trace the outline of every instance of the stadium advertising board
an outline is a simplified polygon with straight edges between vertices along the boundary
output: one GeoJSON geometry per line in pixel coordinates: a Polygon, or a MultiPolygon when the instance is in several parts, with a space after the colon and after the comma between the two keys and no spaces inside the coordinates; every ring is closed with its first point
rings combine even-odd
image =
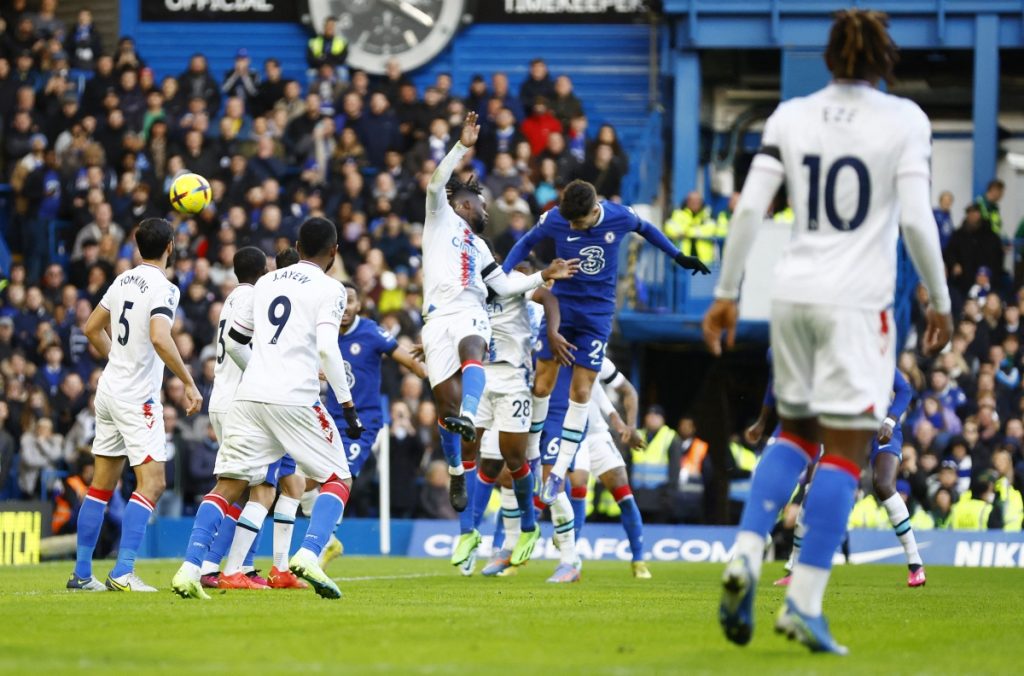
{"type": "Polygon", "coordinates": [[[8,501],[0,503],[0,566],[38,564],[40,559],[41,540],[44,534],[49,534],[50,505],[42,502],[8,501]]]}
{"type": "Polygon", "coordinates": [[[144,21],[179,21],[186,22],[237,21],[260,22],[297,22],[300,18],[298,7],[299,3],[293,0],[139,0],[140,18],[144,21]]]}
{"type": "Polygon", "coordinates": [[[473,13],[474,21],[482,23],[560,23],[568,21],[575,22],[606,22],[611,23],[628,22],[645,17],[652,2],[648,0],[486,0],[478,3],[473,13]]]}

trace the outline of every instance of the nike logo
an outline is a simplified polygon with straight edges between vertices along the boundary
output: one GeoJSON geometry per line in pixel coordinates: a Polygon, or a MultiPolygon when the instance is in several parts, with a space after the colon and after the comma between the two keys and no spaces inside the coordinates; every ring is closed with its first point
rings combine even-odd
{"type": "Polygon", "coordinates": [[[567,241],[572,242],[581,239],[581,236],[571,237],[572,236],[568,237],[567,236],[567,241]]]}

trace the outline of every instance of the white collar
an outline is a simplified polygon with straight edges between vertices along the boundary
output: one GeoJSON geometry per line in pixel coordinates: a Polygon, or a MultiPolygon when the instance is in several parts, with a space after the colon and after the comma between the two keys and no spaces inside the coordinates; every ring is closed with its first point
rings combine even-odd
{"type": "Polygon", "coordinates": [[[361,321],[361,317],[357,315],[351,326],[347,330],[346,329],[342,335],[348,335],[352,333],[358,326],[361,321]]]}

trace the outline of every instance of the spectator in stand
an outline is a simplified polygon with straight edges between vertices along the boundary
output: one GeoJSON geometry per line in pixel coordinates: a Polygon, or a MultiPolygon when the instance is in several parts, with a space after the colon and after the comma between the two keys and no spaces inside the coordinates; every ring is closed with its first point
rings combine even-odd
{"type": "Polygon", "coordinates": [[[329,15],[324,22],[323,31],[308,40],[306,51],[306,59],[309,69],[314,73],[318,71],[322,65],[327,65],[336,70],[342,79],[348,79],[345,69],[348,49],[348,44],[345,38],[337,33],[337,20],[329,15]]]}
{"type": "Polygon", "coordinates": [[[680,440],[676,432],[666,424],[664,411],[659,405],[649,406],[644,418],[641,432],[646,442],[646,447],[632,449],[630,479],[638,505],[643,513],[645,522],[665,522],[672,513],[672,495],[676,489],[682,453],[680,440]]]}
{"type": "Polygon", "coordinates": [[[425,449],[417,434],[410,409],[404,401],[396,401],[391,403],[390,446],[390,488],[392,516],[398,518],[410,518],[415,515],[417,504],[419,468],[423,460],[425,449]]]}
{"type": "Polygon", "coordinates": [[[205,102],[207,110],[214,114],[219,111],[221,100],[220,88],[211,74],[205,56],[200,53],[195,53],[190,59],[188,69],[177,77],[181,90],[181,96],[186,100],[190,101],[195,98],[200,98],[205,102]]]}
{"type": "Polygon", "coordinates": [[[550,102],[555,96],[555,86],[551,79],[547,65],[543,59],[536,58],[530,61],[528,76],[520,86],[519,95],[520,101],[529,108],[523,110],[524,114],[529,115],[538,97],[550,102]]]}
{"type": "Polygon", "coordinates": [[[116,51],[114,55],[114,68],[117,72],[129,69],[134,70],[138,70],[145,67],[146,63],[141,57],[138,52],[134,40],[130,37],[126,36],[122,36],[118,42],[116,51]]]}
{"type": "Polygon", "coordinates": [[[492,73],[491,84],[491,97],[499,100],[502,106],[511,110],[517,117],[525,114],[521,100],[511,93],[508,76],[503,72],[498,72],[492,73]]]}
{"type": "Polygon", "coordinates": [[[525,138],[530,144],[532,153],[535,157],[546,147],[550,133],[562,133],[562,125],[555,116],[551,114],[547,98],[539,97],[533,99],[529,114],[522,124],[521,129],[525,138]]]}
{"type": "Polygon", "coordinates": [[[597,147],[603,144],[609,145],[613,148],[614,161],[620,172],[624,176],[628,173],[629,167],[629,159],[627,154],[620,142],[615,128],[609,124],[603,124],[598,130],[597,137],[587,146],[587,156],[592,156],[597,147]]]}
{"type": "Polygon", "coordinates": [[[360,126],[360,140],[365,148],[368,160],[371,166],[379,170],[385,167],[385,155],[388,149],[395,147],[400,144],[400,132],[398,119],[390,108],[390,104],[386,96],[380,92],[371,94],[369,106],[369,110],[360,126]]]}
{"type": "Polygon", "coordinates": [[[493,125],[489,125],[487,129],[483,131],[478,146],[478,156],[489,169],[493,167],[496,155],[500,153],[507,153],[512,154],[518,144],[526,139],[516,126],[516,119],[511,109],[502,107],[496,115],[493,125]]]}
{"type": "Polygon", "coordinates": [[[983,218],[981,209],[976,203],[967,207],[964,220],[960,228],[953,233],[945,250],[945,257],[949,278],[950,286],[965,295],[975,280],[979,269],[984,267],[993,270],[1001,270],[1003,259],[1002,245],[998,235],[992,228],[987,226],[983,218]]]}
{"type": "Polygon", "coordinates": [[[938,205],[933,211],[939,233],[941,249],[945,249],[955,229],[951,210],[954,202],[954,196],[950,191],[946,190],[940,193],[938,199],[938,205]]]}
{"type": "Polygon", "coordinates": [[[554,115],[567,131],[570,127],[571,120],[583,116],[583,104],[573,91],[573,83],[567,75],[561,75],[556,78],[554,85],[554,95],[551,101],[551,108],[554,115]]]}
{"type": "Polygon", "coordinates": [[[259,93],[259,75],[251,67],[251,62],[247,48],[239,48],[235,55],[233,68],[225,74],[221,87],[221,93],[226,97],[238,97],[244,104],[255,100],[259,93]]]}
{"type": "Polygon", "coordinates": [[[43,471],[56,470],[63,457],[63,438],[54,432],[52,419],[46,417],[39,417],[30,425],[30,429],[21,436],[20,447],[19,487],[26,498],[38,495],[41,489],[40,480],[43,471]]]}
{"type": "Polygon", "coordinates": [[[985,193],[976,197],[974,204],[978,207],[981,219],[997,236],[1008,237],[1010,233],[1003,233],[1002,221],[999,204],[1004,194],[1005,184],[1000,179],[993,179],[988,183],[985,193]]]}
{"type": "Polygon", "coordinates": [[[64,43],[64,50],[68,55],[71,68],[81,70],[93,70],[99,57],[103,52],[101,35],[94,25],[91,11],[87,7],[79,10],[76,24],[68,33],[64,43]]]}
{"type": "Polygon", "coordinates": [[[247,106],[254,117],[262,116],[270,113],[277,101],[283,98],[286,81],[283,77],[282,70],[279,60],[275,58],[269,58],[264,61],[263,77],[258,80],[256,94],[247,102],[247,106]]]}
{"type": "Polygon", "coordinates": [[[549,159],[554,161],[556,165],[556,184],[565,186],[580,175],[582,164],[568,148],[563,133],[552,133],[548,135],[546,148],[537,156],[540,162],[549,159]]]}
{"type": "Polygon", "coordinates": [[[586,162],[580,170],[580,178],[593,184],[597,193],[602,198],[620,202],[621,185],[623,177],[614,161],[614,152],[611,145],[602,144],[597,147],[593,156],[586,162]]]}

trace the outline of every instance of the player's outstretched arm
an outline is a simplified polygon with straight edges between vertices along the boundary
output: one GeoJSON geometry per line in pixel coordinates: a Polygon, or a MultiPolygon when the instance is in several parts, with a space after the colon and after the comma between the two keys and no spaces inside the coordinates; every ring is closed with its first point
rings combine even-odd
{"type": "Polygon", "coordinates": [[[150,340],[157,354],[167,367],[185,384],[186,414],[192,415],[198,412],[202,407],[203,399],[175,344],[171,335],[171,321],[163,315],[155,315],[150,320],[150,340]]]}
{"type": "Polygon", "coordinates": [[[542,228],[542,222],[531,229],[516,242],[503,261],[502,268],[507,274],[528,257],[535,246],[546,236],[542,228]]]}
{"type": "Polygon", "coordinates": [[[427,200],[426,204],[428,212],[435,213],[447,203],[446,186],[454,171],[468,151],[477,141],[480,130],[477,113],[469,112],[466,116],[459,140],[443,159],[432,175],[427,188],[427,200]]]}
{"type": "Polygon", "coordinates": [[[527,276],[511,278],[492,260],[484,269],[482,274],[483,282],[500,297],[517,296],[541,286],[544,282],[552,280],[567,279],[575,274],[579,268],[579,259],[556,259],[544,270],[527,276]]]}
{"type": "Polygon", "coordinates": [[[395,350],[391,352],[390,357],[403,366],[407,368],[418,377],[422,379],[428,378],[423,362],[416,358],[411,352],[398,345],[395,350]]]}
{"type": "Polygon", "coordinates": [[[745,183],[735,211],[727,244],[725,248],[718,282],[714,294],[716,299],[705,315],[702,326],[705,343],[713,355],[718,356],[722,351],[722,333],[726,332],[726,346],[732,348],[735,340],[735,329],[738,317],[736,302],[746,261],[755,241],[758,227],[762,222],[765,214],[784,177],[782,164],[776,157],[760,152],[755,158],[745,183]]]}
{"type": "Polygon", "coordinates": [[[640,220],[636,232],[673,259],[676,264],[687,270],[692,270],[694,275],[699,274],[710,274],[710,270],[706,266],[699,258],[692,256],[687,256],[677,249],[674,245],[660,229],[646,221],[640,220]]]}
{"type": "Polygon", "coordinates": [[[109,310],[101,304],[97,304],[87,320],[84,331],[90,343],[97,351],[103,359],[108,359],[111,347],[111,341],[110,336],[107,332],[111,316],[109,310]]]}
{"type": "Polygon", "coordinates": [[[556,361],[563,366],[572,366],[574,360],[573,353],[577,348],[566,340],[560,333],[560,308],[558,300],[550,290],[543,285],[533,291],[532,300],[543,306],[545,314],[548,341],[556,361]]]}

